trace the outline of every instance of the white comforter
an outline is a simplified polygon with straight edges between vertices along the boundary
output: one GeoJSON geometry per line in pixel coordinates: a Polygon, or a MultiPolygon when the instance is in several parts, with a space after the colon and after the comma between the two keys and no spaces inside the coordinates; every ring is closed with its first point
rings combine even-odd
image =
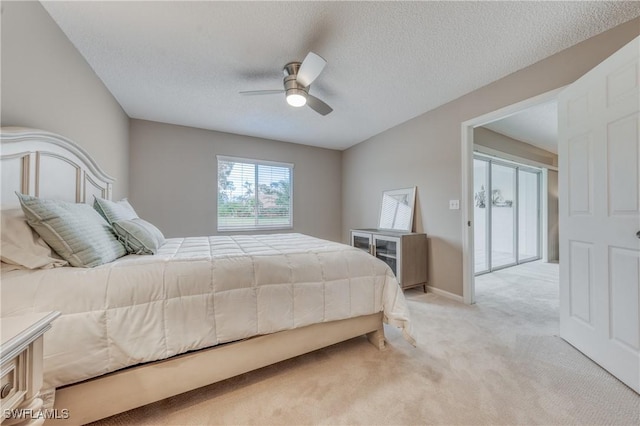
{"type": "Polygon", "coordinates": [[[348,246],[297,234],[181,238],[169,239],[156,256],[126,256],[112,263],[89,269],[67,267],[50,270],[14,271],[3,274],[1,284],[2,316],[58,310],[62,313],[45,336],[45,388],[62,386],[140,363],[162,359],[178,354],[222,343],[317,323],[359,316],[383,311],[386,323],[402,327],[407,340],[414,343],[404,296],[387,265],[364,252],[348,246]]]}

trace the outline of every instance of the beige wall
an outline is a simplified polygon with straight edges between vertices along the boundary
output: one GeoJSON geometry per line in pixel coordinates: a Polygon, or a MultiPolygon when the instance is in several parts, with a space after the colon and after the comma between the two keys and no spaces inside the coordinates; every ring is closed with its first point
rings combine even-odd
{"type": "Polygon", "coordinates": [[[36,128],[53,132],[72,139],[88,151],[108,174],[117,179],[114,185],[114,197],[127,196],[129,189],[128,117],[117,102],[80,54],[44,9],[39,2],[5,2],[1,3],[1,126],[19,126],[36,128]]]}
{"type": "MultiPolygon", "coordinates": [[[[419,189],[416,230],[427,232],[430,241],[429,268],[430,285],[453,294],[462,295],[462,235],[461,210],[448,210],[449,199],[461,199],[461,123],[484,114],[563,86],[572,82],[640,34],[640,19],[635,19],[579,44],[431,111],[401,124],[343,152],[343,234],[343,241],[348,241],[348,230],[353,227],[375,227],[382,190],[416,185],[419,189]]],[[[468,70],[452,70],[452,79],[456,72],[468,72],[468,70]]]]}
{"type": "Polygon", "coordinates": [[[169,237],[182,236],[217,235],[217,170],[216,155],[222,155],[294,163],[294,231],[336,241],[340,241],[341,225],[341,153],[337,151],[226,133],[132,119],[130,130],[131,188],[130,199],[140,216],[155,224],[169,237]]]}
{"type": "Polygon", "coordinates": [[[294,163],[294,231],[340,241],[341,223],[341,152],[235,135],[129,119],[120,106],[76,49],[38,2],[2,2],[1,79],[1,126],[18,126],[38,128],[60,134],[75,141],[88,151],[107,173],[115,177],[114,198],[129,197],[139,213],[163,229],[169,236],[216,235],[216,154],[257,158],[294,163]]]}
{"type": "Polygon", "coordinates": [[[557,155],[553,153],[493,131],[483,127],[474,128],[474,144],[479,145],[522,158],[531,160],[552,166],[557,166],[558,162],[557,155]]]}
{"type": "Polygon", "coordinates": [[[6,126],[27,126],[55,132],[79,142],[115,179],[114,198],[128,195],[142,215],[157,223],[169,236],[216,234],[215,154],[261,158],[295,163],[294,225],[296,231],[334,240],[348,241],[348,230],[353,227],[376,226],[382,190],[418,185],[415,230],[428,232],[430,240],[430,285],[455,294],[462,295],[461,210],[448,210],[448,200],[461,198],[460,123],[466,120],[571,83],[640,33],[640,19],[633,20],[384,132],[342,153],[261,139],[129,119],[96,75],[38,2],[2,2],[1,29],[1,125],[6,126]]]}

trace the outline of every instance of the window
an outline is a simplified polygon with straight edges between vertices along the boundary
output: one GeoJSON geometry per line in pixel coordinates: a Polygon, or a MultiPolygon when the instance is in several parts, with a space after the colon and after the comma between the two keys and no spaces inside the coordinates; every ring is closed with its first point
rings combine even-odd
{"type": "Polygon", "coordinates": [[[286,229],[292,227],[292,199],[293,165],[289,164],[230,157],[218,156],[218,217],[217,230],[222,231],[272,229],[286,229]]]}

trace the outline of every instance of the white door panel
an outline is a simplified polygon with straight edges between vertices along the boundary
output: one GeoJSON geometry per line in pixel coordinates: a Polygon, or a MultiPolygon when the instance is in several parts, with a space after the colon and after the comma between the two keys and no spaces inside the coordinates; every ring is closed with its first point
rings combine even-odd
{"type": "Polygon", "coordinates": [[[614,247],[610,249],[609,261],[610,275],[611,305],[617,308],[610,311],[611,338],[633,351],[640,351],[640,329],[637,304],[639,295],[638,286],[633,285],[635,280],[627,278],[635,277],[636,283],[640,278],[640,255],[637,251],[614,247]],[[628,319],[636,319],[631,321],[628,319]]]}
{"type": "Polygon", "coordinates": [[[569,175],[569,183],[572,189],[569,195],[570,214],[574,217],[581,215],[586,215],[591,216],[593,213],[593,153],[591,135],[590,134],[578,135],[568,140],[569,157],[567,166],[569,175]]]}
{"type": "Polygon", "coordinates": [[[635,235],[640,228],[640,38],[637,38],[559,94],[560,277],[560,320],[561,336],[636,391],[640,393],[640,239],[635,235]]]}
{"type": "Polygon", "coordinates": [[[575,241],[571,241],[569,247],[568,267],[569,269],[569,290],[571,295],[569,308],[571,317],[580,320],[586,325],[592,325],[593,298],[591,296],[593,292],[592,286],[593,284],[593,245],[586,243],[575,241]]]}
{"type": "Polygon", "coordinates": [[[610,123],[607,136],[608,148],[607,156],[608,160],[609,204],[609,216],[630,215],[637,218],[639,211],[639,201],[638,150],[638,144],[634,140],[638,141],[638,115],[631,115],[610,123]]]}

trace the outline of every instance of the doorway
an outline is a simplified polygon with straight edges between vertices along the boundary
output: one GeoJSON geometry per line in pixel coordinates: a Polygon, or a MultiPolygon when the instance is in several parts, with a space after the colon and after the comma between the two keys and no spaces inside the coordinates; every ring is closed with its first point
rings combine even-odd
{"type": "Polygon", "coordinates": [[[473,247],[473,150],[474,128],[554,97],[558,99],[559,168],[560,208],[559,225],[562,229],[559,247],[562,261],[560,271],[560,336],[640,394],[639,308],[638,297],[640,286],[638,212],[639,164],[636,160],[640,151],[638,127],[640,92],[637,79],[628,78],[637,74],[640,55],[640,36],[636,38],[567,87],[525,101],[463,123],[462,130],[463,248],[463,293],[465,303],[474,303],[473,247]]]}
{"type": "Polygon", "coordinates": [[[502,160],[498,158],[476,153],[473,160],[474,204],[474,275],[479,275],[505,268],[540,259],[541,248],[541,169],[502,160]]]}
{"type": "MultiPolygon", "coordinates": [[[[462,140],[461,144],[462,168],[462,192],[463,208],[462,212],[463,244],[463,299],[466,304],[475,304],[475,287],[474,283],[475,273],[475,227],[474,208],[475,204],[474,177],[474,129],[542,104],[554,101],[564,88],[554,90],[503,108],[462,123],[462,140]]],[[[541,226],[539,235],[545,233],[544,226],[541,226]]],[[[512,160],[508,156],[504,156],[507,161],[512,160]]],[[[544,204],[539,207],[544,208],[544,204]]]]}

